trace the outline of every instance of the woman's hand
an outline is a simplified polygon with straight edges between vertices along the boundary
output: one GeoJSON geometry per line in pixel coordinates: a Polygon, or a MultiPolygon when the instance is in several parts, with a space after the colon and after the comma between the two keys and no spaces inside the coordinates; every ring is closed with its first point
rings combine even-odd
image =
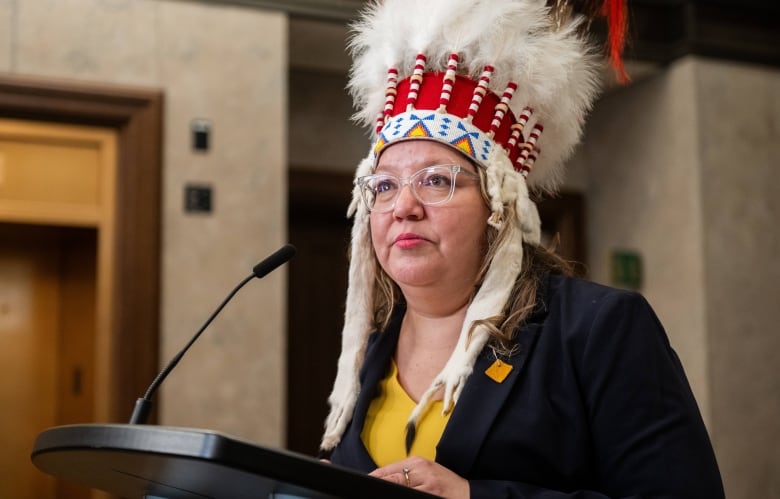
{"type": "Polygon", "coordinates": [[[441,465],[418,456],[414,456],[403,460],[374,470],[369,475],[449,499],[468,499],[470,495],[468,481],[441,465]]]}

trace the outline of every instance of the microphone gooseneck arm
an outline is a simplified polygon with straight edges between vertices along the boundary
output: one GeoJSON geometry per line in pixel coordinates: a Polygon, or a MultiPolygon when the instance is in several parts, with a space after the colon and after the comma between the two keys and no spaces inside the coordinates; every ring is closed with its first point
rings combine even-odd
{"type": "Polygon", "coordinates": [[[181,359],[214,319],[241,288],[254,278],[261,278],[288,261],[296,254],[295,246],[287,244],[253,267],[253,272],[242,280],[227,296],[185,346],[156,376],[148,388],[143,397],[137,399],[129,424],[145,424],[148,419],[152,403],[151,399],[161,384],[169,374],[177,365],[181,359]]]}

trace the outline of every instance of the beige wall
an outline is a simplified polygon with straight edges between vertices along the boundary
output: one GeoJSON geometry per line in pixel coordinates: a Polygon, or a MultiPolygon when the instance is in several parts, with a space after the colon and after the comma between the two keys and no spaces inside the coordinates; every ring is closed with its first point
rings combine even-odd
{"type": "MultiPolygon", "coordinates": [[[[256,262],[286,241],[287,18],[282,14],[250,9],[171,0],[0,0],[0,72],[156,88],[164,90],[163,221],[161,359],[166,360],[180,349],[232,287],[250,272],[256,262]],[[214,212],[209,216],[194,216],[183,213],[183,189],[186,182],[211,183],[214,189],[214,212]],[[189,127],[194,118],[207,118],[213,123],[213,149],[207,154],[195,154],[190,150],[189,127]]],[[[284,443],[286,288],[285,271],[280,271],[249,285],[227,308],[163,386],[158,400],[163,424],[214,429],[271,445],[284,443]]]]}
{"type": "Polygon", "coordinates": [[[630,248],[639,251],[644,259],[645,284],[642,290],[655,308],[683,362],[710,431],[729,499],[780,498],[780,375],[775,358],[780,345],[777,323],[780,291],[780,181],[776,180],[780,157],[780,70],[689,57],[673,64],[661,74],[606,96],[598,105],[588,124],[587,138],[574,164],[587,172],[588,238],[592,278],[609,284],[608,260],[611,249],[630,248]]]}
{"type": "Polygon", "coordinates": [[[709,340],[712,427],[729,498],[780,498],[780,370],[777,358],[780,347],[780,193],[780,70],[705,60],[697,64],[697,79],[702,167],[701,183],[707,308],[706,312],[709,340]]]}
{"type": "Polygon", "coordinates": [[[701,204],[699,189],[701,170],[698,141],[698,120],[695,81],[695,62],[687,60],[672,65],[668,71],[612,93],[599,102],[589,120],[586,135],[578,156],[579,166],[587,171],[587,220],[590,278],[610,285],[610,254],[615,248],[638,251],[643,259],[644,281],[641,290],[653,306],[667,330],[672,344],[680,356],[705,419],[709,420],[709,383],[707,368],[705,309],[701,204]]]}

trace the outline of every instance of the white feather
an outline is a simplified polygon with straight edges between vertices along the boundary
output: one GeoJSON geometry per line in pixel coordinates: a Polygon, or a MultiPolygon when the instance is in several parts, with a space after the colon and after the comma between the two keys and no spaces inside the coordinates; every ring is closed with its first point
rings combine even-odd
{"type": "Polygon", "coordinates": [[[580,138],[583,121],[598,91],[599,81],[598,63],[589,46],[578,34],[576,21],[555,30],[544,0],[386,0],[381,8],[374,4],[368,8],[369,15],[355,26],[355,34],[350,43],[355,59],[349,85],[357,107],[356,120],[368,127],[373,127],[376,117],[384,105],[387,67],[398,66],[399,80],[410,76],[417,53],[421,51],[428,57],[428,70],[444,71],[449,53],[460,52],[462,62],[458,72],[475,78],[487,63],[495,67],[490,87],[499,96],[511,80],[520,85],[511,102],[511,108],[517,111],[528,105],[535,109],[535,119],[544,123],[545,131],[541,140],[544,149],[528,179],[529,187],[553,191],[561,180],[563,164],[580,138]]]}
{"type": "MultiPolygon", "coordinates": [[[[333,389],[329,397],[330,411],[325,423],[325,431],[321,444],[321,449],[328,450],[336,446],[350,420],[359,391],[359,369],[362,364],[373,315],[373,284],[375,277],[375,269],[372,256],[367,209],[360,199],[357,186],[354,186],[350,211],[355,212],[355,221],[352,228],[351,261],[348,278],[349,283],[345,313],[345,323],[342,334],[342,350],[338,361],[337,374],[333,389]]],[[[361,162],[357,170],[356,177],[369,173],[373,163],[370,156],[361,162]]]]}

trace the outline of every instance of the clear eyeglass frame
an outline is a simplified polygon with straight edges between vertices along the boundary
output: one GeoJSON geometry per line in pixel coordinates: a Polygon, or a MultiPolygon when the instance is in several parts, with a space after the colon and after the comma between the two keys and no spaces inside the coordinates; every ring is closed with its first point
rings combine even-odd
{"type": "Polygon", "coordinates": [[[361,177],[356,180],[364,203],[369,212],[382,213],[392,211],[404,186],[408,185],[413,195],[421,204],[429,206],[436,206],[445,204],[451,200],[457,186],[458,175],[479,180],[479,175],[455,164],[426,166],[408,177],[400,177],[389,174],[374,174],[361,177]]]}

